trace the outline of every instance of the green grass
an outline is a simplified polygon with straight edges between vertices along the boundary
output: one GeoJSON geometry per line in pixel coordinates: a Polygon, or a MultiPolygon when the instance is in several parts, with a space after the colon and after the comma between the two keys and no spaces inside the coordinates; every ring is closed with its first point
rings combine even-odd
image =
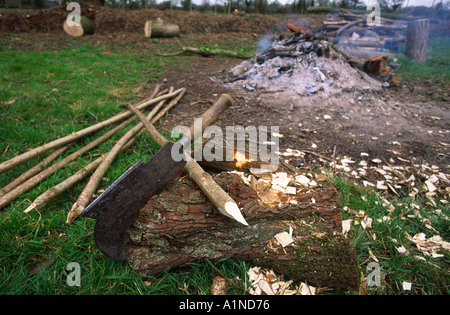
{"type": "MultiPolygon", "coordinates": [[[[65,167],[40,184],[14,201],[0,213],[0,294],[206,294],[218,269],[223,271],[226,276],[234,279],[237,273],[244,274],[243,263],[229,260],[216,262],[212,265],[206,262],[192,265],[183,269],[170,270],[157,277],[139,277],[126,264],[110,260],[97,251],[91,235],[87,236],[93,228],[93,220],[79,219],[69,226],[65,225],[65,217],[84,186],[80,184],[39,210],[24,214],[23,210],[39,195],[94,159],[101,152],[106,152],[128,130],[124,130],[89,154],[65,167]],[[67,270],[67,266],[71,261],[80,264],[81,286],[69,286],[66,282],[71,270],[67,270]]],[[[134,50],[110,52],[91,45],[80,45],[56,50],[34,51],[20,51],[8,46],[0,47],[0,161],[4,161],[25,151],[103,120],[123,110],[119,103],[140,101],[137,88],[146,88],[169,65],[180,61],[176,58],[165,58],[134,50]]],[[[158,150],[158,146],[144,133],[129,152],[119,155],[101,183],[100,187],[106,187],[128,168],[140,159],[148,160],[150,151],[158,150]]],[[[1,188],[43,158],[37,158],[16,167],[0,175],[1,188]]],[[[73,152],[99,135],[95,134],[70,146],[69,153],[73,152]]],[[[242,285],[235,281],[230,292],[243,293],[242,285]]]]}
{"type": "Polygon", "coordinates": [[[412,61],[406,56],[399,58],[398,62],[401,66],[396,72],[400,77],[402,79],[410,80],[419,79],[426,80],[433,79],[446,82],[450,81],[450,56],[448,53],[450,50],[450,41],[448,37],[435,36],[431,33],[428,45],[427,59],[424,63],[420,63],[412,61]]]}
{"type": "MultiPolygon", "coordinates": [[[[213,277],[220,273],[231,280],[230,294],[244,294],[243,279],[248,268],[243,261],[231,260],[191,264],[184,268],[173,268],[156,277],[143,277],[136,275],[126,264],[109,260],[97,250],[91,235],[94,222],[89,219],[78,219],[70,226],[65,225],[66,215],[82,189],[84,184],[78,185],[41,209],[24,215],[23,210],[40,194],[56,184],[92,160],[101,152],[106,152],[126,130],[123,131],[91,153],[69,165],[17,199],[0,213],[0,294],[208,294],[213,277]],[[71,261],[80,264],[81,286],[69,286],[66,281],[71,271],[66,268],[71,261]]],[[[8,45],[0,46],[0,162],[55,139],[103,120],[122,110],[118,104],[140,100],[136,87],[146,89],[166,67],[185,62],[182,56],[162,57],[130,48],[125,50],[107,50],[94,46],[81,44],[54,50],[19,51],[8,45]]],[[[365,230],[360,225],[352,226],[349,236],[357,254],[361,273],[367,277],[367,265],[377,256],[384,276],[380,286],[367,288],[368,294],[449,294],[449,257],[418,259],[414,256],[423,256],[407,238],[406,232],[411,236],[422,231],[429,237],[435,234],[425,228],[421,220],[404,216],[413,203],[419,206],[422,217],[427,218],[445,240],[450,239],[448,222],[436,214],[426,202],[404,198],[397,200],[390,221],[376,222],[388,213],[379,196],[371,190],[361,189],[338,178],[332,180],[339,193],[343,205],[357,212],[362,211],[373,219],[373,229],[365,230]],[[413,282],[412,291],[404,292],[401,287],[403,281],[413,282]],[[396,247],[404,245],[411,252],[408,256],[398,253],[396,247]]],[[[140,159],[149,159],[149,150],[154,151],[158,148],[144,132],[130,151],[119,155],[101,183],[100,187],[106,187],[129,167],[140,159]]],[[[445,72],[439,68],[442,62],[448,67],[448,57],[443,50],[446,44],[436,42],[430,46],[433,54],[429,61],[433,77],[445,72]]],[[[0,188],[35,164],[41,157],[18,166],[0,175],[0,188]]],[[[99,136],[95,134],[72,145],[66,155],[99,136]]],[[[417,76],[416,65],[405,66],[402,60],[403,75],[417,76]]],[[[343,211],[343,219],[357,219],[353,212],[343,211]]],[[[222,42],[220,47],[228,49],[234,45],[222,42]]],[[[450,216],[447,206],[442,208],[444,214],[450,216]]],[[[438,78],[446,79],[449,73],[438,78]]]]}
{"type": "Polygon", "coordinates": [[[450,211],[448,205],[440,205],[441,215],[437,214],[434,208],[423,200],[406,197],[395,199],[390,203],[394,206],[393,211],[389,211],[389,205],[383,203],[385,199],[380,196],[372,189],[359,187],[340,178],[333,178],[332,180],[340,195],[342,207],[352,210],[342,211],[342,220],[353,219],[352,225],[348,236],[356,252],[358,259],[361,274],[366,277],[373,271],[367,269],[369,263],[374,262],[376,257],[381,268],[381,285],[367,287],[368,294],[450,294],[449,253],[445,252],[445,257],[435,258],[424,255],[408,237],[422,232],[429,238],[435,235],[440,235],[444,240],[448,241],[450,237],[448,218],[450,211]],[[355,221],[361,223],[362,219],[355,214],[361,211],[372,220],[372,228],[365,229],[359,224],[355,225],[355,221]],[[412,283],[412,291],[404,291],[402,285],[404,281],[412,283]],[[408,250],[408,254],[401,253],[396,249],[403,246],[408,250]],[[425,225],[423,219],[428,219],[435,231],[425,225]],[[417,209],[421,216],[410,217],[417,209]]]}

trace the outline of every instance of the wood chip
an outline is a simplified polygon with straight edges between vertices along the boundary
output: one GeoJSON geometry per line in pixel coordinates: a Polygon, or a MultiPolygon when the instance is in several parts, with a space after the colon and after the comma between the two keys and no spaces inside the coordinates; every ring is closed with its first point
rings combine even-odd
{"type": "Polygon", "coordinates": [[[285,190],[286,194],[296,195],[296,188],[291,186],[287,186],[285,190]]]}
{"type": "Polygon", "coordinates": [[[294,240],[288,235],[290,234],[286,232],[282,232],[275,235],[275,239],[283,246],[281,247],[285,247],[294,242],[294,240]]]}

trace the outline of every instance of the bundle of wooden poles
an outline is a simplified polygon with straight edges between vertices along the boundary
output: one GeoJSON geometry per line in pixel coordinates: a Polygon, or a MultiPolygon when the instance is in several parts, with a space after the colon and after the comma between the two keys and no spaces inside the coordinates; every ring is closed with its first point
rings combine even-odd
{"type": "MultiPolygon", "coordinates": [[[[2,209],[24,193],[28,191],[60,169],[91,151],[93,149],[113,136],[117,131],[121,130],[137,119],[131,110],[126,110],[106,120],[66,136],[57,139],[12,158],[0,164],[0,174],[16,166],[53,150],[50,154],[40,162],[8,184],[0,190],[0,209],[2,209]],[[95,140],[60,160],[59,162],[52,164],[55,160],[69,148],[71,144],[82,138],[117,123],[119,124],[95,140]]],[[[25,212],[40,208],[90,175],[90,179],[68,214],[66,223],[68,224],[74,221],[85,207],[91,202],[93,195],[97,192],[100,181],[118,154],[129,148],[134,144],[137,135],[144,131],[143,123],[139,122],[119,139],[110,151],[104,153],[98,158],[55,186],[47,190],[34,200],[25,212]]],[[[141,111],[153,105],[155,105],[147,115],[147,119],[152,123],[156,123],[178,102],[185,92],[184,88],[175,90],[172,88],[160,91],[160,85],[157,85],[151,96],[133,106],[141,111]]]]}

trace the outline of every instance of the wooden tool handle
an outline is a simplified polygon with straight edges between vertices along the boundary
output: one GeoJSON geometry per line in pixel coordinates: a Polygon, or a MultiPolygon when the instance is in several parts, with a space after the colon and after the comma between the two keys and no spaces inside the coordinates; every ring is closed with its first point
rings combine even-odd
{"type": "MultiPolygon", "coordinates": [[[[202,122],[201,129],[202,133],[204,129],[214,123],[227,108],[231,106],[233,102],[231,97],[227,94],[222,94],[216,102],[201,116],[202,122]]],[[[189,128],[190,132],[191,140],[195,140],[194,137],[194,124],[189,128]]],[[[201,132],[198,136],[201,136],[201,132]]]]}

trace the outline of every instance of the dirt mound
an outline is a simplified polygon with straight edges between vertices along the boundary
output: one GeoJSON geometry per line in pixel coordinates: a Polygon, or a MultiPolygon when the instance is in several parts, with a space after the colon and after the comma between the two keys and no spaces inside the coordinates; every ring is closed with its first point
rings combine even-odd
{"type": "MultiPolygon", "coordinates": [[[[96,32],[100,34],[109,34],[119,32],[143,32],[145,21],[160,18],[179,25],[182,34],[211,33],[242,32],[262,34],[277,23],[277,19],[272,17],[257,14],[215,15],[192,12],[149,9],[143,10],[129,10],[125,11],[118,9],[114,9],[107,7],[95,7],[81,4],[81,15],[89,18],[94,21],[96,28],[96,32]]],[[[66,6],[63,5],[37,11],[0,11],[0,32],[14,33],[34,31],[37,32],[63,32],[62,25],[70,11],[66,11],[66,6]]]]}

